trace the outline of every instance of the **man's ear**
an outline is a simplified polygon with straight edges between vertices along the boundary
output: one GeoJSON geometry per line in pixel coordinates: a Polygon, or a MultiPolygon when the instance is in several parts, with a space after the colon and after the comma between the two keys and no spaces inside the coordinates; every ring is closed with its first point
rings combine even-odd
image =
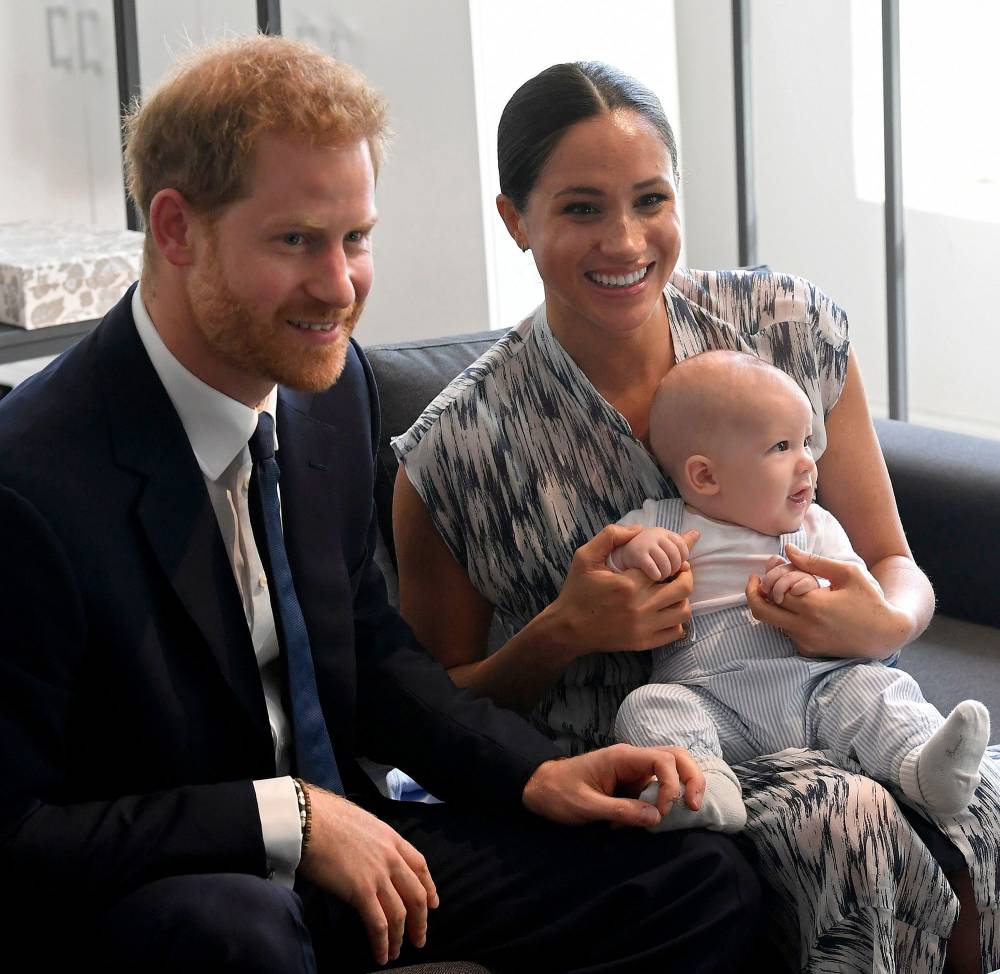
{"type": "Polygon", "coordinates": [[[687,458],[683,467],[683,474],[691,489],[701,496],[713,496],[719,493],[720,486],[716,478],[711,460],[703,455],[694,455],[687,458]]]}
{"type": "Polygon", "coordinates": [[[167,188],[156,193],[150,204],[149,228],[159,252],[167,263],[176,266],[190,266],[194,261],[192,232],[195,223],[201,222],[184,196],[177,189],[167,188]]]}
{"type": "Polygon", "coordinates": [[[499,194],[496,198],[497,209],[510,235],[519,248],[524,251],[529,245],[522,217],[511,199],[503,194],[499,194]]]}

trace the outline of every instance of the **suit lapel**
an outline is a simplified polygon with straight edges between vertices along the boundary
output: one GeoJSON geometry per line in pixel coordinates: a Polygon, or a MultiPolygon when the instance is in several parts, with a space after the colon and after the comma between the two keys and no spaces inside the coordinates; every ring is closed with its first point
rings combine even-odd
{"type": "Polygon", "coordinates": [[[227,684],[238,697],[257,731],[270,733],[262,687],[244,610],[203,478],[182,425],[138,337],[130,311],[131,289],[108,317],[99,344],[98,359],[115,456],[119,463],[144,478],[135,505],[140,527],[155,558],[186,612],[201,632],[227,684]]]}
{"type": "Polygon", "coordinates": [[[282,513],[286,545],[298,595],[305,617],[313,650],[318,649],[324,633],[332,632],[343,608],[330,595],[342,586],[337,584],[343,570],[336,531],[339,520],[340,493],[335,483],[336,443],[336,427],[308,415],[312,396],[280,388],[278,416],[278,455],[281,472],[282,513]]]}
{"type": "Polygon", "coordinates": [[[282,389],[279,395],[278,440],[284,536],[296,590],[306,622],[325,719],[343,772],[352,750],[356,670],[353,595],[343,552],[343,451],[337,427],[309,413],[314,396],[282,389]]]}

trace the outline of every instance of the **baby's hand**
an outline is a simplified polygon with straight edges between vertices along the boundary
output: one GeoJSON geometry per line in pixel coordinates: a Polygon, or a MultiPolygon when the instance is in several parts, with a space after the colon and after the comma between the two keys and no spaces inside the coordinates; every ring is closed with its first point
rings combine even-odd
{"type": "Polygon", "coordinates": [[[819,582],[815,576],[797,569],[779,555],[773,555],[765,565],[765,573],[761,579],[760,592],[773,603],[780,605],[786,594],[801,595],[819,587],[819,582]]]}
{"type": "Polygon", "coordinates": [[[653,581],[663,581],[675,575],[687,562],[691,549],[701,534],[697,531],[689,531],[683,535],[658,527],[644,529],[624,545],[614,550],[608,557],[608,565],[613,571],[621,572],[631,568],[639,569],[653,581]]]}

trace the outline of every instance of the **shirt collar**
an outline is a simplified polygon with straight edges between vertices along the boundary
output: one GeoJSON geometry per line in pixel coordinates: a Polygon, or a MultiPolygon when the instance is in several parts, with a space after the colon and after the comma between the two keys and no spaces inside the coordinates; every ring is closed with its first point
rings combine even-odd
{"type": "MultiPolygon", "coordinates": [[[[257,425],[257,411],[211,387],[185,368],[173,355],[161,338],[142,300],[140,286],[133,293],[131,309],[139,337],[161,382],[179,417],[203,475],[210,480],[217,480],[246,446],[257,425]]],[[[274,418],[276,413],[277,387],[272,387],[260,408],[274,418]]]]}

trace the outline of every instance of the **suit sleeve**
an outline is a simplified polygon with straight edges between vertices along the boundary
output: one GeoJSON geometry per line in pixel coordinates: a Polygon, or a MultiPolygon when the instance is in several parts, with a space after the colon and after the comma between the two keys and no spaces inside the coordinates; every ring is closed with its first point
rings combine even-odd
{"type": "Polygon", "coordinates": [[[191,872],[241,872],[263,875],[266,865],[252,783],[240,780],[109,799],[95,794],[91,800],[78,800],[88,793],[88,781],[71,780],[74,714],[89,705],[108,705],[79,698],[78,685],[90,651],[86,612],[71,565],[53,531],[32,505],[17,493],[0,485],[0,518],[5,542],[0,557],[0,603],[3,607],[0,676],[0,843],[7,880],[23,891],[37,890],[95,907],[156,878],[191,872]]]}
{"type": "MultiPolygon", "coordinates": [[[[434,794],[446,800],[519,804],[524,787],[539,763],[562,755],[558,748],[520,716],[457,688],[445,670],[417,643],[412,631],[389,604],[384,580],[373,559],[378,529],[373,503],[367,537],[367,554],[354,608],[358,671],[358,704],[360,745],[371,758],[398,765],[434,794]]],[[[378,395],[371,369],[359,349],[368,385],[372,434],[372,464],[378,454],[378,395]]]]}

